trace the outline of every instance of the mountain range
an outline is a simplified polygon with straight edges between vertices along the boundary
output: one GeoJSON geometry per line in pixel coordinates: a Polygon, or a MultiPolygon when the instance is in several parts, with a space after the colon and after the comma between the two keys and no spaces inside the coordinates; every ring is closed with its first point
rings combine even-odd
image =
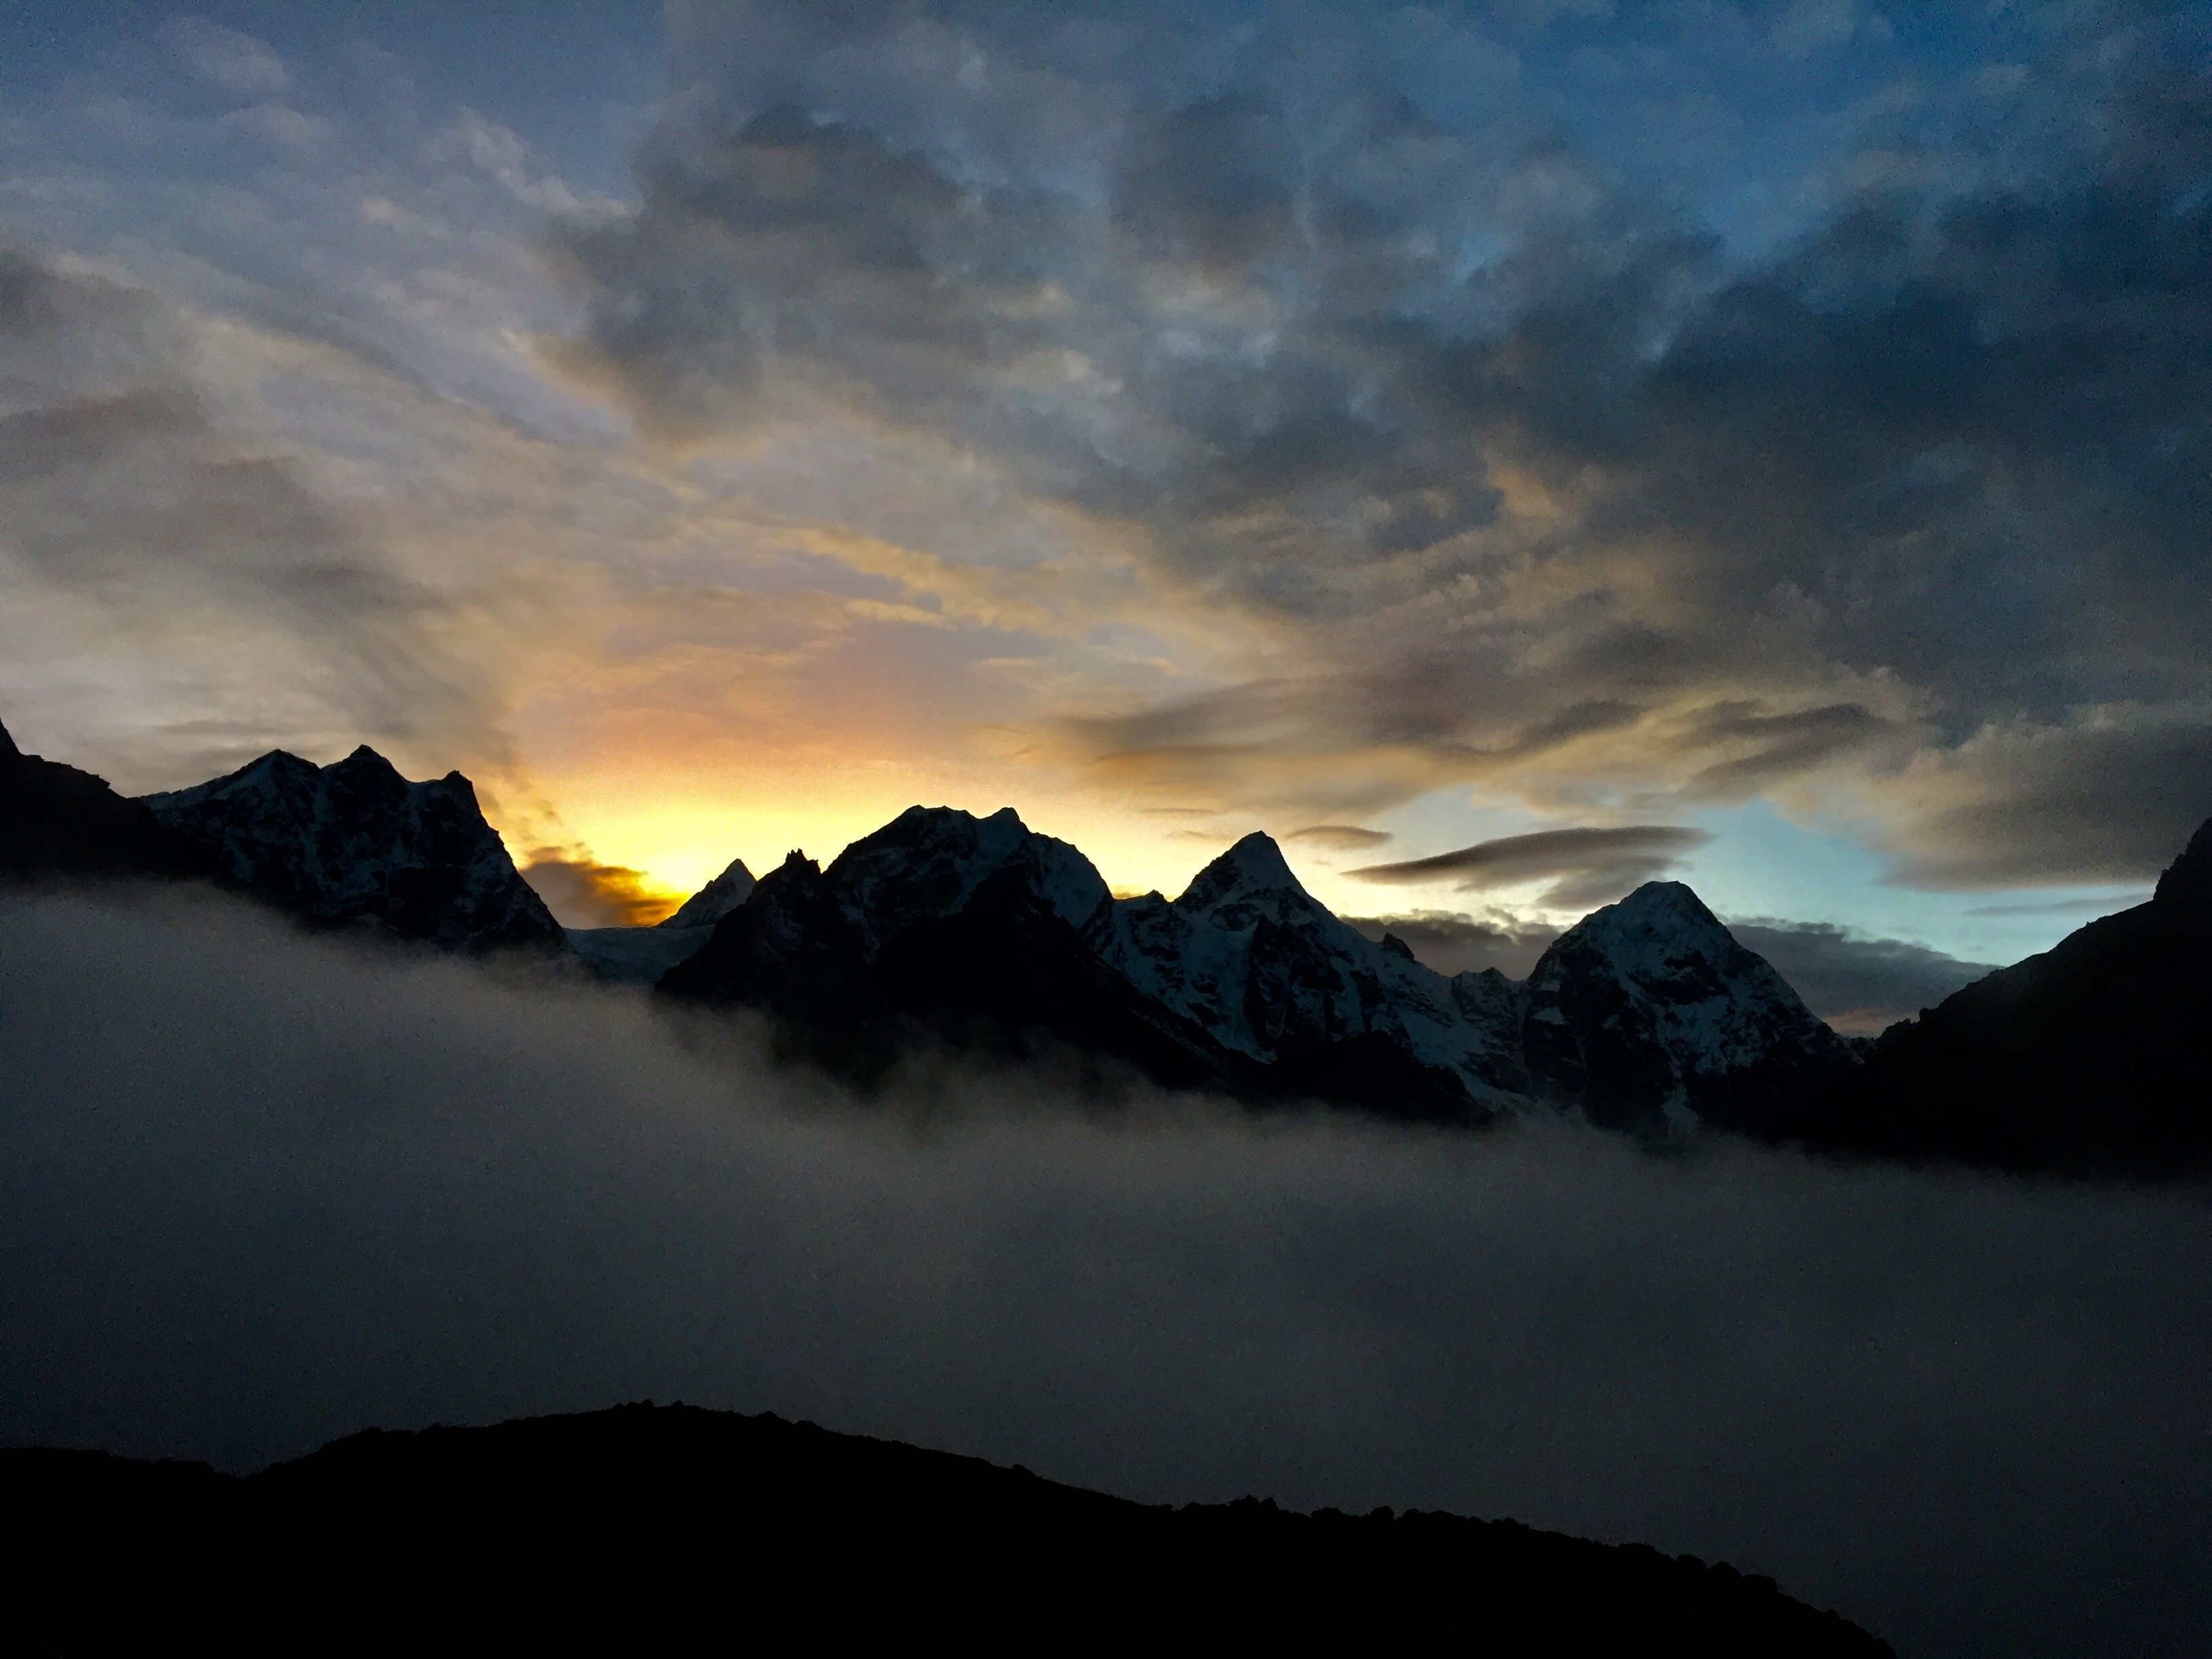
{"type": "Polygon", "coordinates": [[[986,816],[916,805],[823,866],[796,852],[757,882],[738,860],[656,927],[562,930],[516,869],[461,775],[411,783],[367,747],[326,768],[279,751],[199,787],[128,801],[89,775],[21,754],[0,730],[0,872],[21,880],[126,873],[204,879],[253,895],[315,926],[354,926],[452,951],[535,951],[695,1007],[749,1006],[771,1015],[782,1045],[865,1082],[884,1070],[917,1039],[1023,1052],[1044,1041],[1172,1086],[1203,1087],[1257,1103],[1308,1100],[1448,1125],[1561,1115],[1660,1141],[1716,1128],[1840,1152],[2037,1168],[2167,1172],[2212,1164],[2212,1117],[2191,1105],[2212,915],[2212,824],[2199,833],[2147,904],[2094,923],[2044,955],[1991,975],[1868,1045],[1839,1038],[1683,884],[1651,881],[1566,930],[1517,982],[1492,970],[1438,975],[1392,934],[1370,940],[1308,895],[1267,836],[1250,834],[1205,867],[1179,896],[1115,897],[1078,848],[1028,829],[1011,808],[986,816]]]}
{"type": "Polygon", "coordinates": [[[0,1449],[0,1479],[28,1525],[7,1564],[0,1632],[11,1650],[76,1658],[220,1648],[224,1653],[432,1653],[905,1650],[931,1638],[981,1652],[1476,1650],[1504,1656],[1620,1652],[1877,1659],[1889,1645],[1729,1565],[1441,1513],[1300,1514],[1250,1497],[1229,1504],[1148,1506],[965,1457],[781,1420],[650,1403],[489,1426],[358,1434],[241,1479],[197,1463],[138,1462],[84,1450],[0,1449]]]}

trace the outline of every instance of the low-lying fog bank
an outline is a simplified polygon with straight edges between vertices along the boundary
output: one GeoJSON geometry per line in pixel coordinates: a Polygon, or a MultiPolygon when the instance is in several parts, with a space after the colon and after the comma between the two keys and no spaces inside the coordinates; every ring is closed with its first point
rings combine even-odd
{"type": "Polygon", "coordinates": [[[937,1073],[865,1109],[731,1042],[681,1043],[642,995],[528,980],[295,932],[254,911],[175,895],[0,899],[0,1438],[192,1456],[245,1468],[364,1425],[479,1420],[649,1396],[782,1414],[1026,1464],[1051,1476],[1154,1500],[1267,1493],[1294,1505],[1442,1507],[1727,1559],[1889,1636],[1906,1655],[2212,1651],[2212,1204],[2206,1194],[1824,1166],[1747,1149],[1662,1160],[1608,1137],[1528,1132],[1471,1138],[1241,1113],[1157,1097],[1112,1115],[1081,1110],[1052,1077],[937,1073]]]}

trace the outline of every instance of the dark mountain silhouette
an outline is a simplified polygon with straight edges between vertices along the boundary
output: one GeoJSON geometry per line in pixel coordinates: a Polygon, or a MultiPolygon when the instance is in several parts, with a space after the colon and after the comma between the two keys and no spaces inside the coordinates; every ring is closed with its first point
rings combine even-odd
{"type": "Polygon", "coordinates": [[[825,871],[797,852],[759,882],[745,903],[720,921],[708,943],[660,980],[661,990],[687,1002],[761,1006],[779,1017],[783,1044],[865,1082],[882,1073],[916,1036],[1016,1051],[1043,1034],[1086,1054],[1133,1063],[1166,1083],[1229,1086],[1239,1080],[1231,1060],[1163,1010],[1148,1006],[1109,970],[1084,938],[1083,927],[1113,903],[1102,879],[1072,846],[1030,833],[1010,809],[981,819],[949,809],[915,809],[849,848],[825,871]]]}
{"type": "Polygon", "coordinates": [[[131,1462],[94,1452],[0,1452],[17,1531],[5,1614],[19,1649],[79,1658],[152,1652],[318,1653],[652,1652],[945,1647],[966,1651],[1462,1651],[1508,1656],[1591,1653],[1873,1656],[1888,1645],[1728,1566],[1442,1514],[1299,1515],[1258,1500],[1174,1509],[1141,1505],[969,1459],[762,1417],[645,1405],[487,1427],[357,1435],[242,1480],[194,1464],[131,1462]]]}
{"type": "Polygon", "coordinates": [[[2206,823],[2163,875],[2148,902],[2087,924],[2050,951],[1984,976],[1922,1015],[1883,1034],[1863,1066],[1827,1090],[1806,1091],[1765,1121],[1768,1133],[1831,1150],[2024,1169],[2163,1175],[2212,1168],[2212,1089],[2208,1089],[2206,1022],[2212,1014],[2212,821],[2206,823]]]}
{"type": "Polygon", "coordinates": [[[101,778],[72,767],[22,753],[5,729],[0,726],[0,878],[26,881],[127,876],[207,879],[216,875],[216,863],[203,849],[164,827],[145,805],[118,795],[101,778]]]}
{"type": "Polygon", "coordinates": [[[458,771],[430,782],[409,782],[382,757],[366,746],[325,768],[278,750],[239,770],[195,787],[145,797],[145,805],[164,826],[203,848],[228,878],[254,895],[310,923],[366,926],[392,935],[456,949],[563,948],[562,932],[482,815],[471,782],[458,771]]]}

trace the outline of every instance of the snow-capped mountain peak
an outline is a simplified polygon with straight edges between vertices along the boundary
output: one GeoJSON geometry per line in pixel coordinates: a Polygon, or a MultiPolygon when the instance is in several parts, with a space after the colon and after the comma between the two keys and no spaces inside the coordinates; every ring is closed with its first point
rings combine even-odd
{"type": "Polygon", "coordinates": [[[1411,1109],[1479,1114],[1521,1102],[1517,1029],[1512,1023],[1470,1018],[1455,1000],[1452,985],[1404,951],[1374,944],[1305,892],[1272,838],[1256,832],[1243,838],[1206,866],[1172,904],[1154,895],[1116,903],[1091,930],[1094,950],[1138,993],[1231,1053],[1286,1069],[1286,1082],[1402,1096],[1411,1109]]]}
{"type": "Polygon", "coordinates": [[[410,782],[378,752],[364,745],[328,768],[277,750],[208,783],[144,798],[158,821],[209,851],[226,874],[288,910],[318,921],[367,923],[401,936],[456,946],[524,945],[560,947],[563,934],[481,814],[471,784],[458,771],[430,782],[410,782]]]}
{"type": "Polygon", "coordinates": [[[1741,1121],[1773,1091],[1850,1063],[1847,1048],[1765,960],[1742,946],[1689,887],[1676,882],[1654,882],[1593,913],[1553,943],[1526,981],[1525,1045],[1538,1090],[1580,1108],[1596,1121],[1648,1133],[1679,1133],[1702,1121],[1741,1121]]]}
{"type": "Polygon", "coordinates": [[[1011,806],[981,818],[956,808],[915,806],[872,835],[850,844],[823,874],[857,927],[869,955],[891,938],[920,922],[949,916],[964,908],[987,881],[1006,872],[1070,925],[1080,927],[1111,900],[1103,881],[1083,854],[1066,843],[1031,831],[1011,806]]]}
{"type": "Polygon", "coordinates": [[[1244,836],[1202,869],[1175,903],[1188,914],[1219,913],[1229,907],[1258,899],[1277,899],[1291,896],[1309,905],[1314,903],[1285,861],[1277,843],[1264,832],[1255,831],[1244,836]]]}
{"type": "Polygon", "coordinates": [[[740,858],[734,860],[657,926],[678,930],[710,927],[744,903],[757,884],[756,880],[740,858]]]}

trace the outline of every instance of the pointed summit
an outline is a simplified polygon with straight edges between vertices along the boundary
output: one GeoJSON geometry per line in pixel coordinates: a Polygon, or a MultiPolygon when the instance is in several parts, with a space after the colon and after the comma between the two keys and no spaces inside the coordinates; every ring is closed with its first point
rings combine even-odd
{"type": "Polygon", "coordinates": [[[1224,905],[1263,896],[1285,895],[1312,902],[1284,858],[1278,844],[1264,832],[1255,831],[1245,836],[1202,869],[1176,902],[1178,907],[1200,911],[1214,911],[1224,905]]]}
{"type": "Polygon", "coordinates": [[[0,762],[21,758],[21,752],[3,724],[0,724],[0,762]]]}
{"type": "Polygon", "coordinates": [[[1670,925],[1719,929],[1723,926],[1690,886],[1679,881],[1656,880],[1643,884],[1614,904],[1593,913],[1592,918],[1608,915],[1618,925],[1656,927],[1670,925]]]}
{"type": "Polygon", "coordinates": [[[1617,902],[1594,912],[1547,947],[1526,982],[1525,1042],[1532,1074],[1540,1091],[1604,1125],[1654,1136],[1680,1134],[1704,1122],[1730,1127],[1752,1119],[1777,1097],[1848,1067],[1849,1051],[1767,962],[1743,946],[1687,885],[1663,881],[1646,883],[1617,902]]]}
{"type": "Polygon", "coordinates": [[[741,859],[737,859],[657,926],[676,929],[711,926],[744,903],[756,887],[756,881],[741,859]]]}

